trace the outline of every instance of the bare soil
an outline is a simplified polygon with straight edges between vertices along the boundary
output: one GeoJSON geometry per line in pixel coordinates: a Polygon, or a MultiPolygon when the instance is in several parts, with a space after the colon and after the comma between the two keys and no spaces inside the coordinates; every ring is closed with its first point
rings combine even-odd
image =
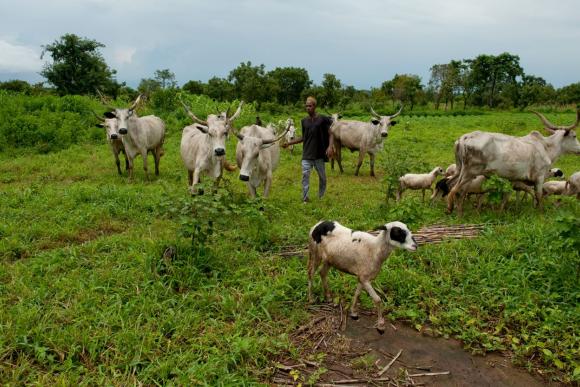
{"type": "Polygon", "coordinates": [[[388,324],[385,333],[381,335],[375,328],[376,318],[371,311],[361,311],[359,320],[350,319],[344,306],[317,305],[312,307],[314,312],[311,320],[296,330],[291,337],[299,353],[285,354],[276,361],[276,370],[270,380],[273,385],[305,385],[312,384],[320,386],[361,386],[365,385],[384,386],[510,386],[519,387],[558,386],[513,365],[507,356],[495,353],[484,356],[474,356],[465,351],[458,340],[429,337],[400,323],[394,325],[388,324]]]}

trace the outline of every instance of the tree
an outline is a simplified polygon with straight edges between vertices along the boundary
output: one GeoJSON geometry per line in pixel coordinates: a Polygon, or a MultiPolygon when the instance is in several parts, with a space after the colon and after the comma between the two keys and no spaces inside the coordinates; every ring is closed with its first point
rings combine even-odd
{"type": "Polygon", "coordinates": [[[116,95],[119,86],[114,78],[116,71],[109,69],[99,51],[104,45],[94,40],[79,37],[73,34],[66,34],[52,44],[43,46],[42,59],[47,52],[52,58],[52,63],[46,63],[40,74],[52,84],[60,95],[73,94],[93,94],[97,88],[108,94],[116,95]]]}
{"type": "Polygon", "coordinates": [[[266,76],[263,64],[256,66],[252,66],[252,63],[249,61],[241,64],[229,73],[228,80],[233,83],[233,88],[235,97],[248,101],[264,102],[273,99],[273,95],[275,95],[276,84],[266,76]]]}
{"type": "Polygon", "coordinates": [[[168,88],[172,88],[176,87],[175,74],[168,69],[164,69],[162,70],[156,70],[154,75],[154,79],[158,82],[159,82],[161,88],[164,89],[168,88]]]}
{"type": "Polygon", "coordinates": [[[419,100],[419,98],[423,92],[423,87],[419,76],[412,74],[396,74],[392,80],[384,82],[381,87],[385,93],[385,94],[390,95],[393,100],[398,100],[402,103],[409,106],[412,111],[414,106],[419,100]]]}
{"type": "Polygon", "coordinates": [[[201,81],[197,81],[191,80],[187,82],[182,86],[182,90],[186,91],[191,94],[204,94],[204,90],[205,86],[201,81]]]}
{"type": "Polygon", "coordinates": [[[334,74],[328,73],[323,74],[322,91],[323,93],[321,97],[322,101],[320,102],[321,106],[325,106],[332,107],[336,106],[340,100],[341,89],[342,87],[340,80],[338,80],[334,74]]]}
{"type": "Polygon", "coordinates": [[[559,102],[565,104],[574,103],[578,104],[580,101],[580,82],[578,83],[571,84],[559,89],[558,89],[557,93],[559,102]]]}
{"type": "Polygon", "coordinates": [[[520,84],[518,85],[519,89],[519,97],[517,105],[523,110],[527,106],[548,101],[552,99],[555,94],[553,87],[542,78],[531,75],[524,75],[520,84]]]}
{"type": "Polygon", "coordinates": [[[143,94],[147,96],[149,96],[154,92],[161,89],[161,84],[158,80],[149,78],[144,78],[146,79],[141,79],[141,80],[138,87],[138,91],[143,94]]]}
{"type": "Polygon", "coordinates": [[[223,101],[232,99],[234,95],[233,86],[228,80],[222,78],[214,77],[210,79],[205,87],[205,94],[211,98],[216,100],[223,101]]]}
{"type": "Polygon", "coordinates": [[[303,68],[289,67],[278,67],[267,74],[268,77],[276,83],[277,94],[276,98],[279,104],[294,104],[301,99],[302,92],[310,86],[311,82],[307,70],[303,68]]]}
{"type": "MultiPolygon", "coordinates": [[[[519,63],[519,56],[510,54],[506,52],[497,56],[489,55],[480,55],[472,60],[467,60],[470,66],[471,72],[471,81],[474,87],[477,99],[476,103],[481,105],[486,104],[491,108],[495,106],[495,101],[498,95],[503,91],[512,90],[516,90],[517,77],[523,76],[523,70],[519,63]]],[[[511,96],[512,99],[518,96],[511,96]]]]}

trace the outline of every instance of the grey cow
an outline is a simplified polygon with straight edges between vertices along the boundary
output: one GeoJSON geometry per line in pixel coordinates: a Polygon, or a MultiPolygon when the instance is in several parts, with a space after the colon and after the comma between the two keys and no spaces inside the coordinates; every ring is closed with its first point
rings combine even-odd
{"type": "Polygon", "coordinates": [[[133,178],[133,163],[134,159],[137,155],[141,155],[143,159],[143,166],[147,179],[149,179],[147,160],[148,151],[153,153],[155,164],[155,174],[159,176],[159,161],[164,152],[163,146],[165,135],[165,124],[159,117],[152,115],[142,117],[138,117],[135,109],[140,101],[142,96],[140,95],[128,109],[120,109],[116,108],[111,111],[104,114],[107,118],[116,120],[118,131],[121,136],[128,162],[129,177],[133,178]]]}
{"type": "Polygon", "coordinates": [[[341,150],[343,146],[353,151],[358,150],[359,154],[355,175],[359,175],[358,174],[366,153],[370,155],[370,175],[375,176],[374,168],[375,156],[383,147],[383,141],[388,135],[388,129],[397,123],[392,120],[402,112],[402,106],[399,111],[393,115],[389,116],[382,116],[378,114],[371,108],[373,119],[369,122],[350,120],[334,120],[331,129],[334,136],[334,140],[335,158],[338,164],[341,173],[343,173],[341,150]]]}
{"type": "MultiPolygon", "coordinates": [[[[536,131],[522,137],[516,137],[503,134],[477,131],[463,135],[455,143],[455,152],[458,175],[452,179],[451,184],[455,184],[448,197],[447,211],[452,213],[455,196],[458,192],[463,192],[465,187],[475,178],[480,175],[488,176],[496,174],[513,182],[529,182],[534,185],[538,205],[542,207],[543,184],[552,164],[564,153],[580,154],[580,144],[573,129],[580,123],[580,110],[578,108],[576,122],[569,126],[556,126],[548,121],[544,116],[536,112],[546,129],[552,135],[545,137],[536,131]]],[[[461,203],[457,211],[461,213],[461,203]]]]}

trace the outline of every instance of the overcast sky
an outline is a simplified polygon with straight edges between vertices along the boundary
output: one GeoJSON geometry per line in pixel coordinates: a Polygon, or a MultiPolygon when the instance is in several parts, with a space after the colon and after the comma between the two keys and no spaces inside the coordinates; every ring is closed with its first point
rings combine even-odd
{"type": "Polygon", "coordinates": [[[19,79],[35,82],[43,80],[38,74],[47,58],[40,60],[41,46],[52,43],[65,33],[73,33],[105,44],[102,54],[109,66],[118,71],[117,79],[135,87],[142,78],[152,78],[155,70],[168,68],[175,73],[179,86],[190,79],[206,81],[213,76],[224,77],[241,62],[250,61],[254,64],[265,64],[267,70],[287,66],[305,67],[315,82],[320,83],[324,73],[334,73],[344,84],[366,89],[380,84],[398,73],[418,74],[427,84],[430,66],[456,59],[473,58],[480,54],[496,55],[506,51],[518,55],[526,73],[542,77],[557,88],[580,81],[580,0],[322,0],[271,1],[261,0],[167,0],[163,1],[141,0],[0,0],[0,80],[19,79]]]}

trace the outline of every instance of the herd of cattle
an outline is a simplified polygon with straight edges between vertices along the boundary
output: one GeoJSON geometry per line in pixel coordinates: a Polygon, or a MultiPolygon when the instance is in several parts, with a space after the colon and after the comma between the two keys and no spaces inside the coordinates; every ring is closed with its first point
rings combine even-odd
{"type": "MultiPolygon", "coordinates": [[[[549,177],[562,175],[551,167],[563,153],[580,154],[580,146],[574,130],[580,122],[580,109],[578,109],[575,123],[568,126],[555,126],[540,113],[536,113],[550,135],[545,137],[535,130],[523,137],[516,137],[503,134],[477,131],[463,135],[456,141],[454,146],[456,163],[445,172],[439,166],[426,174],[407,174],[399,179],[400,185],[397,195],[398,200],[405,189],[422,189],[424,198],[426,188],[431,190],[437,175],[446,175],[438,182],[431,198],[447,195],[447,210],[452,213],[456,195],[460,194],[457,211],[461,212],[464,198],[469,194],[481,194],[485,192],[482,182],[493,173],[511,181],[515,190],[533,194],[537,205],[542,207],[542,197],[549,194],[576,195],[580,200],[580,172],[576,172],[565,181],[557,182],[544,182],[549,177]]],[[[191,194],[195,193],[202,173],[219,181],[224,168],[230,170],[236,169],[225,160],[227,134],[234,133],[238,139],[236,150],[236,159],[240,172],[239,179],[246,182],[251,196],[255,198],[257,188],[264,183],[264,197],[268,196],[272,181],[272,175],[278,164],[280,156],[279,141],[283,139],[290,140],[296,135],[293,119],[286,120],[282,134],[277,135],[274,125],[263,126],[259,119],[256,123],[236,130],[232,123],[240,116],[243,105],[242,101],[232,115],[229,111],[208,115],[205,120],[200,119],[182,102],[183,107],[194,122],[183,129],[180,148],[183,162],[188,172],[188,184],[191,194]]],[[[159,175],[159,161],[164,152],[165,123],[154,115],[138,117],[135,110],[140,101],[141,95],[126,109],[110,107],[98,125],[105,128],[118,170],[121,175],[119,153],[124,152],[129,178],[133,176],[133,165],[135,157],[140,154],[143,160],[143,168],[148,179],[147,153],[152,152],[155,162],[155,174],[159,175]]],[[[373,118],[368,122],[342,119],[338,114],[333,114],[331,130],[334,136],[335,160],[343,173],[341,151],[343,147],[360,152],[355,172],[357,176],[366,154],[370,156],[370,172],[373,177],[375,156],[381,150],[390,127],[397,123],[393,119],[401,113],[402,108],[392,116],[381,116],[371,108],[373,118]]]]}

